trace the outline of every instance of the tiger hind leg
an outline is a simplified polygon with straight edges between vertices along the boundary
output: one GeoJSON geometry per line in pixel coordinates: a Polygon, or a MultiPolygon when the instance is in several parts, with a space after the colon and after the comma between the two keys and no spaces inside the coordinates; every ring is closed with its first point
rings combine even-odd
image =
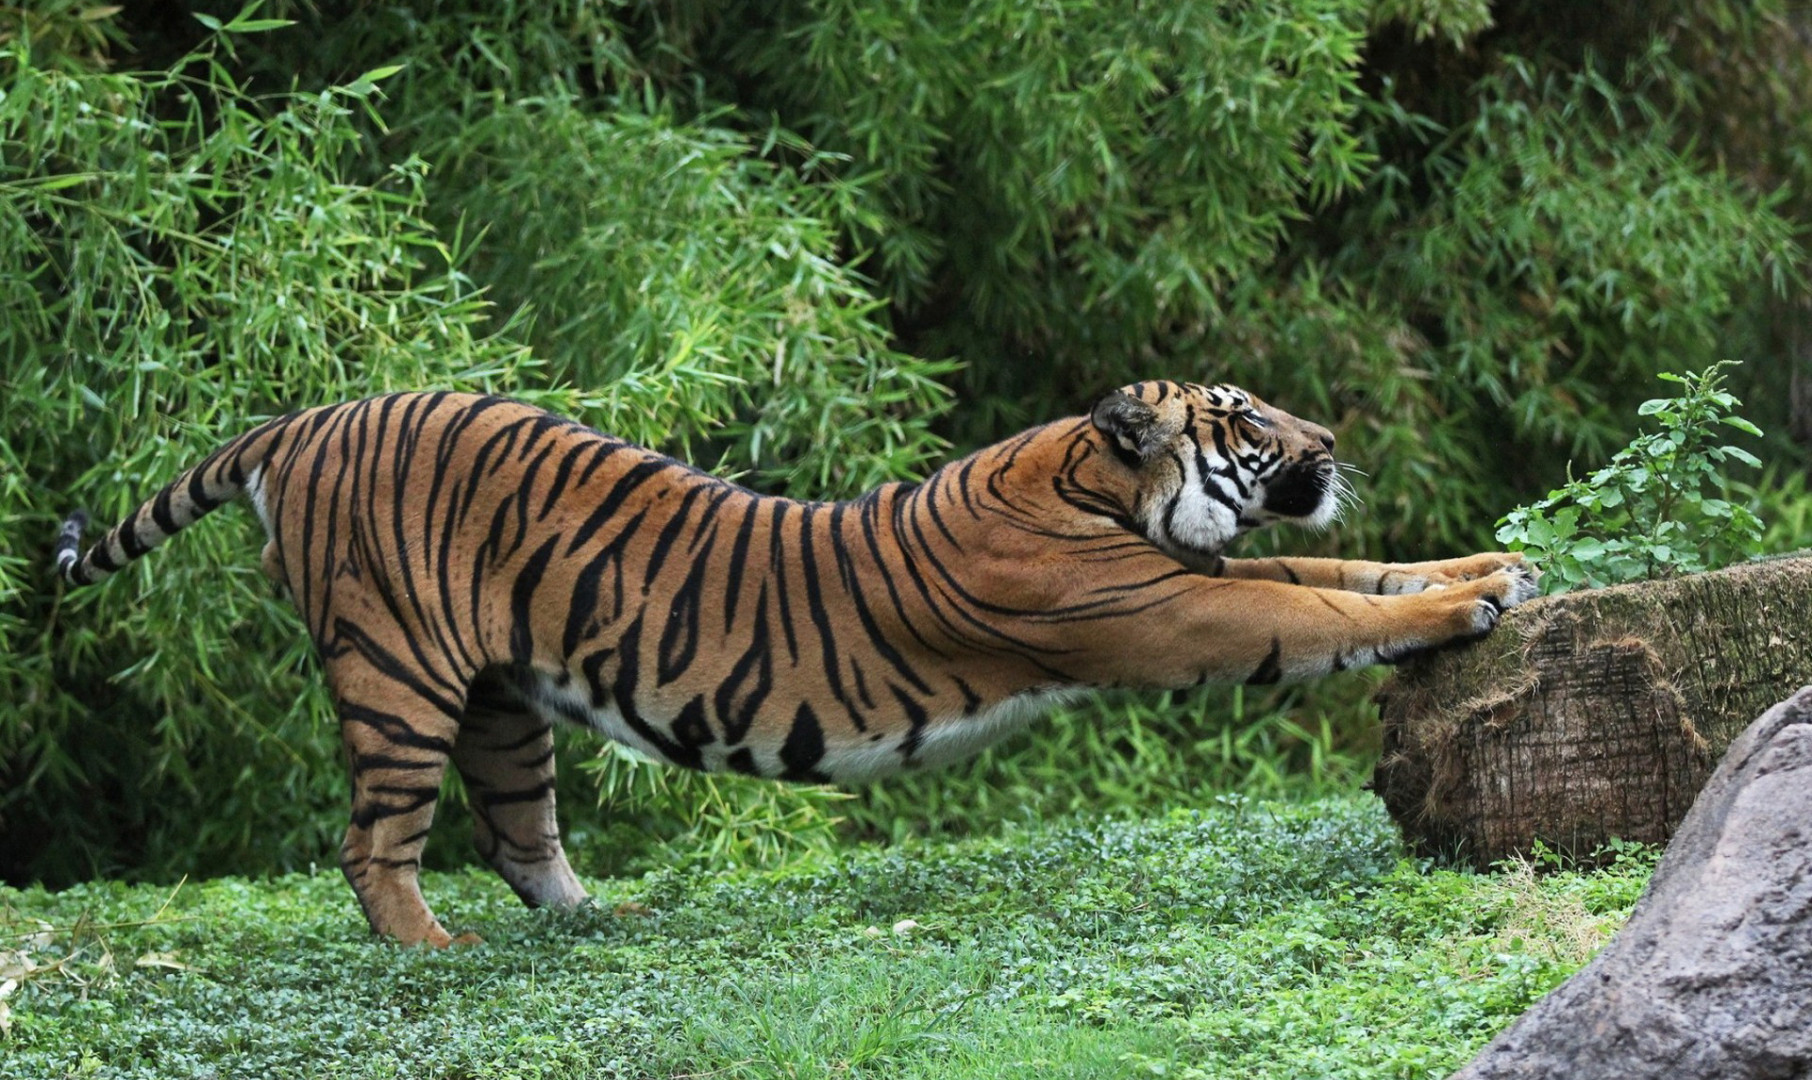
{"type": "Polygon", "coordinates": [[[467,704],[452,757],[464,781],[475,822],[475,843],[480,853],[528,906],[570,909],[587,901],[589,897],[568,863],[559,835],[555,806],[554,739],[550,723],[504,695],[487,693],[482,680],[467,704]]]}
{"type": "Polygon", "coordinates": [[[327,666],[342,721],[342,736],[351,775],[352,813],[340,854],[342,870],[358,898],[373,931],[407,945],[422,944],[438,947],[479,940],[469,935],[454,939],[442,926],[424,901],[419,886],[420,860],[458,728],[447,701],[414,680],[406,680],[366,662],[355,652],[337,658],[327,666]]]}

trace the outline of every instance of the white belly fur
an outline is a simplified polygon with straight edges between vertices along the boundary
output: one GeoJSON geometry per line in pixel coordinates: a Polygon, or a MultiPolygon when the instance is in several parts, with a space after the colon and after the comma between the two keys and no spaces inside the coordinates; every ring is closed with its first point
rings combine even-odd
{"type": "Polygon", "coordinates": [[[1049,689],[1025,692],[969,716],[950,717],[928,726],[913,759],[913,767],[936,767],[953,763],[973,756],[990,746],[1022,730],[1057,706],[1077,696],[1079,691],[1072,689],[1049,689]]]}
{"type": "MultiPolygon", "coordinates": [[[[906,770],[941,766],[965,759],[1025,728],[1053,707],[1073,698],[1078,691],[1066,689],[1028,691],[972,715],[948,717],[928,724],[909,764],[900,752],[903,735],[889,735],[877,740],[864,734],[847,741],[828,739],[818,768],[836,783],[854,783],[879,778],[906,770]]],[[[530,690],[530,704],[547,720],[580,722],[606,736],[654,760],[665,760],[656,747],[632,729],[614,703],[596,708],[580,684],[559,685],[555,678],[541,673],[530,690]]],[[[727,757],[738,748],[716,743],[701,748],[706,770],[725,771],[727,757]]],[[[762,774],[775,776],[783,770],[775,749],[748,745],[762,774]]],[[[645,721],[665,731],[673,717],[643,715],[645,721]]]]}

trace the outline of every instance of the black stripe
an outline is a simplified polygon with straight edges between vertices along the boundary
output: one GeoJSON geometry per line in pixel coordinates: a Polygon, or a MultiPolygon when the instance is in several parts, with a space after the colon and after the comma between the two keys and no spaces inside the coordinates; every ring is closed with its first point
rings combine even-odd
{"type": "Polygon", "coordinates": [[[121,564],[115,560],[111,552],[111,546],[109,542],[104,540],[91,548],[87,556],[86,563],[94,570],[101,573],[110,573],[118,570],[121,564]]]}
{"type": "Polygon", "coordinates": [[[596,534],[599,529],[614,516],[629,496],[655,475],[665,470],[673,463],[664,459],[650,458],[639,463],[619,477],[606,496],[576,532],[566,551],[566,555],[572,555],[596,534]]]}
{"type": "Polygon", "coordinates": [[[974,715],[981,703],[981,696],[961,677],[952,675],[951,677],[964,699],[964,715],[974,715]]]}
{"type": "Polygon", "coordinates": [[[802,702],[799,706],[785,740],[779,752],[779,758],[783,768],[782,777],[787,780],[809,782],[825,782],[830,778],[817,768],[824,755],[825,743],[822,728],[810,705],[802,702]]]}
{"type": "Polygon", "coordinates": [[[832,547],[839,574],[859,620],[873,647],[896,671],[922,693],[931,694],[930,688],[882,632],[873,615],[858,577],[855,563],[842,537],[842,518],[847,506],[840,504],[833,509],[830,524],[832,547]]]}
{"type": "Polygon", "coordinates": [[[696,559],[686,579],[673,596],[657,649],[657,685],[665,685],[680,677],[691,664],[696,654],[700,633],[700,621],[706,572],[709,568],[708,550],[703,557],[696,559]]]}
{"type": "Polygon", "coordinates": [[[693,486],[682,498],[677,508],[672,510],[668,522],[657,536],[646,566],[642,586],[643,596],[647,595],[655,579],[659,574],[669,554],[687,525],[690,511],[695,501],[706,489],[702,486],[693,486]]]}
{"type": "Polygon", "coordinates": [[[522,428],[532,423],[533,417],[525,417],[508,423],[495,431],[481,444],[468,465],[462,470],[470,483],[454,516],[456,524],[463,526],[473,502],[482,486],[481,481],[494,475],[496,468],[507,462],[520,436],[522,428]],[[487,469],[494,453],[498,464],[487,469]]]}
{"type": "Polygon", "coordinates": [[[181,527],[176,521],[173,513],[172,500],[176,485],[169,485],[160,491],[152,503],[152,519],[157,526],[167,537],[179,531],[181,527]]]}
{"type": "Polygon", "coordinates": [[[140,558],[151,550],[151,546],[140,539],[137,532],[138,514],[136,511],[116,529],[116,534],[119,538],[121,548],[128,561],[140,558]]]}
{"type": "MultiPolygon", "coordinates": [[[[545,724],[532,728],[526,734],[503,743],[482,747],[485,752],[498,755],[508,754],[527,747],[551,732],[551,726],[545,724]]],[[[472,724],[469,713],[465,723],[472,724]]]]}
{"type": "Polygon", "coordinates": [[[796,663],[799,657],[790,603],[788,581],[789,562],[783,540],[781,526],[791,505],[788,501],[776,498],[773,502],[774,510],[770,520],[769,563],[770,580],[774,581],[779,616],[790,659],[796,663]]]}
{"type": "Polygon", "coordinates": [[[767,612],[767,590],[765,582],[758,596],[749,645],[715,693],[714,703],[726,744],[735,745],[741,742],[754,722],[772,687],[772,660],[767,612]]]}
{"type": "Polygon", "coordinates": [[[823,600],[813,541],[813,520],[818,506],[806,503],[802,508],[799,558],[802,577],[805,585],[808,615],[818,633],[824,675],[833,697],[845,708],[858,731],[866,730],[866,723],[856,706],[850,701],[844,686],[836,644],[836,636],[823,600]]]}
{"type": "Polygon", "coordinates": [[[732,547],[724,596],[726,604],[725,608],[724,627],[727,632],[733,625],[738,604],[742,580],[751,538],[759,508],[759,500],[751,498],[744,503],[744,515],[732,547]]]}
{"type": "MultiPolygon", "coordinates": [[[[538,472],[554,449],[551,443],[531,460],[518,480],[512,481],[518,488],[514,501],[517,528],[508,553],[512,554],[519,549],[526,538],[529,524],[528,515],[528,504],[538,472]]],[[[505,500],[504,505],[510,505],[510,500],[505,500]]]]}
{"type": "MultiPolygon", "coordinates": [[[[864,505],[860,518],[864,542],[873,558],[873,565],[881,577],[895,615],[922,648],[941,658],[947,658],[948,654],[928,641],[911,618],[897,587],[892,573],[888,570],[886,557],[882,550],[877,529],[881,511],[879,501],[864,505]]],[[[895,500],[895,507],[900,506],[904,500],[895,500]]]]}
{"type": "MultiPolygon", "coordinates": [[[[353,649],[382,675],[402,685],[422,701],[451,719],[457,720],[463,711],[463,700],[448,694],[439,693],[424,678],[425,674],[409,667],[356,623],[344,617],[337,617],[334,623],[330,640],[336,644],[353,649]]],[[[414,635],[403,635],[412,641],[414,635]]]]}
{"type": "Polygon", "coordinates": [[[704,698],[700,694],[687,702],[673,722],[672,728],[674,736],[678,743],[693,750],[714,743],[716,738],[710,727],[706,716],[704,698]]]}
{"type": "Polygon", "coordinates": [[[510,645],[510,655],[515,662],[525,664],[532,659],[533,641],[532,612],[533,598],[560,537],[556,535],[551,537],[531,555],[518,575],[512,587],[510,645]]]}
{"type": "Polygon", "coordinates": [[[1274,684],[1280,681],[1282,674],[1280,661],[1281,647],[1279,638],[1274,634],[1269,652],[1254,671],[1245,681],[1248,685],[1263,685],[1274,684]]]}
{"type": "Polygon", "coordinates": [[[388,754],[378,753],[367,754],[354,752],[349,763],[350,769],[355,773],[360,773],[374,769],[385,769],[411,771],[438,769],[444,767],[444,760],[436,759],[420,760],[403,758],[388,754]]]}
{"type": "Polygon", "coordinates": [[[187,492],[196,516],[204,515],[220,506],[220,501],[209,496],[206,490],[205,469],[206,463],[197,467],[190,473],[187,486],[187,492]]]}
{"type": "Polygon", "coordinates": [[[905,760],[910,762],[922,741],[923,733],[929,721],[928,715],[922,704],[899,686],[889,683],[888,688],[897,700],[908,719],[908,731],[900,746],[900,750],[905,760]]]}
{"type": "Polygon", "coordinates": [[[547,798],[553,792],[554,784],[552,778],[526,787],[507,791],[484,787],[479,790],[479,798],[487,808],[503,805],[539,802],[547,798]]]}
{"type": "Polygon", "coordinates": [[[582,641],[596,634],[602,627],[595,622],[597,607],[603,591],[601,581],[607,567],[615,570],[611,621],[621,616],[624,599],[623,560],[626,549],[646,519],[649,508],[644,507],[631,518],[611,541],[591,557],[574,578],[567,622],[563,638],[563,655],[570,657],[576,652],[582,641]]]}
{"type": "Polygon", "coordinates": [[[451,754],[453,747],[452,741],[420,732],[406,719],[400,715],[342,699],[337,706],[337,712],[343,723],[358,724],[372,729],[392,745],[417,749],[443,755],[451,754]]]}
{"type": "Polygon", "coordinates": [[[674,764],[693,769],[702,769],[702,758],[697,747],[681,744],[658,730],[641,715],[636,693],[639,677],[639,659],[642,618],[639,614],[619,641],[619,665],[613,694],[626,726],[642,738],[659,754],[674,764]]]}
{"type": "Polygon", "coordinates": [[[616,440],[606,438],[601,440],[596,446],[592,457],[575,482],[575,487],[583,487],[599,467],[619,450],[627,448],[629,444],[616,440]]]}
{"type": "Polygon", "coordinates": [[[569,449],[563,457],[537,516],[537,521],[545,520],[558,501],[566,486],[573,467],[580,453],[593,448],[595,444],[587,442],[580,442],[569,449]]]}

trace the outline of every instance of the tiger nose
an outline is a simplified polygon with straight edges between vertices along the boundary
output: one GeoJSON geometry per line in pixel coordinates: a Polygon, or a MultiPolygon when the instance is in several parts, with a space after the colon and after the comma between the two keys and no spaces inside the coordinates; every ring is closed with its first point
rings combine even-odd
{"type": "Polygon", "coordinates": [[[1309,425],[1310,432],[1323,447],[1330,453],[1334,451],[1336,440],[1334,434],[1326,428],[1315,425],[1309,425]]]}

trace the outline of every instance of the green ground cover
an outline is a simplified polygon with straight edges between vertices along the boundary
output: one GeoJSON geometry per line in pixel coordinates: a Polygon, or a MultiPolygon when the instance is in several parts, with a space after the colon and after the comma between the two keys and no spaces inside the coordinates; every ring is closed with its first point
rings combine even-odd
{"type": "Polygon", "coordinates": [[[810,855],[781,870],[673,871],[590,881],[599,907],[569,916],[523,910],[495,877],[475,870],[428,875],[427,893],[450,928],[481,932],[487,944],[436,954],[372,941],[337,871],[159,886],[96,882],[57,893],[0,889],[0,965],[15,979],[0,1076],[594,1077],[1441,1077],[1596,950],[1627,914],[1652,868],[1648,855],[1627,852],[1603,871],[1463,873],[1408,859],[1376,799],[1355,794],[1293,804],[1227,798],[1214,807],[1133,819],[1072,818],[981,835],[810,855]]]}

